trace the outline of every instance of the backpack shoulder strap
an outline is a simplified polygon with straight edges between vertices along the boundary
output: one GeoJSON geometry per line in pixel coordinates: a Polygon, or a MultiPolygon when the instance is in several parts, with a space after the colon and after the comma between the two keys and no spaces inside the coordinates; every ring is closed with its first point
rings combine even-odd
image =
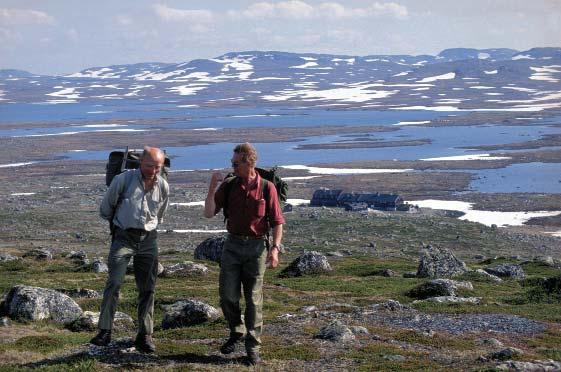
{"type": "Polygon", "coordinates": [[[234,183],[237,177],[235,176],[232,176],[225,178],[223,182],[227,183],[224,187],[224,200],[222,208],[223,210],[224,217],[224,221],[226,221],[228,217],[228,207],[229,195],[233,186],[234,183]]]}

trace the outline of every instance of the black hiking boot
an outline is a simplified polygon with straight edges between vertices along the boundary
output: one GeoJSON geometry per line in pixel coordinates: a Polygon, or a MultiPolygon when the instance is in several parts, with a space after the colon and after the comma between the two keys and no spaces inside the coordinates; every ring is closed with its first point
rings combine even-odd
{"type": "Polygon", "coordinates": [[[230,354],[235,351],[235,346],[243,337],[243,335],[231,335],[227,341],[221,346],[220,351],[223,354],[230,354]]]}
{"type": "Polygon", "coordinates": [[[246,365],[251,366],[255,366],[259,364],[261,364],[262,360],[260,357],[260,355],[259,351],[254,349],[249,349],[251,350],[247,350],[247,356],[245,362],[246,365]]]}
{"type": "Polygon", "coordinates": [[[144,353],[154,353],[156,349],[155,345],[150,334],[138,334],[136,338],[134,343],[137,350],[144,353]]]}
{"type": "Polygon", "coordinates": [[[101,329],[95,337],[90,340],[90,343],[99,346],[107,346],[111,341],[111,330],[107,330],[101,329]]]}

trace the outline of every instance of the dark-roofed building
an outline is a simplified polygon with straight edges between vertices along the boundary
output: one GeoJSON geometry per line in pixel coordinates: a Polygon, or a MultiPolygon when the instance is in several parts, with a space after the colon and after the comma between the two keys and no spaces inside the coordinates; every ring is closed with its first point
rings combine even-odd
{"type": "Polygon", "coordinates": [[[338,206],[338,199],[342,191],[343,190],[332,190],[323,188],[315,191],[312,198],[310,202],[310,206],[328,206],[333,207],[338,206]]]}
{"type": "Polygon", "coordinates": [[[368,193],[345,192],[344,194],[341,190],[331,190],[323,188],[315,191],[311,202],[310,203],[311,206],[336,206],[345,208],[347,210],[364,210],[365,208],[370,208],[382,210],[396,210],[401,206],[403,206],[404,202],[400,195],[392,194],[368,193]]]}

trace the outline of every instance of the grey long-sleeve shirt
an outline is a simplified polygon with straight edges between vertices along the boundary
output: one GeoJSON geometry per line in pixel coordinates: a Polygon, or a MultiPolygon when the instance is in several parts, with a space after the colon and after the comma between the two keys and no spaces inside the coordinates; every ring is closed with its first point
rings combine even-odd
{"type": "Polygon", "coordinates": [[[144,182],[140,170],[136,169],[127,171],[118,175],[113,180],[105,194],[102,202],[100,206],[100,213],[101,217],[109,221],[113,216],[113,223],[117,226],[123,229],[134,228],[149,231],[154,230],[163,221],[163,217],[169,203],[169,187],[167,181],[158,175],[157,179],[151,191],[146,192],[144,189],[144,182]]]}

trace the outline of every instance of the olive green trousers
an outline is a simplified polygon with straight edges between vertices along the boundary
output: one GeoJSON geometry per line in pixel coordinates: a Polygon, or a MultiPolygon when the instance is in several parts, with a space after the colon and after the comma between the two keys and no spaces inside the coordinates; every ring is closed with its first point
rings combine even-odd
{"type": "Polygon", "coordinates": [[[109,274],[104,291],[98,326],[99,329],[108,330],[113,328],[113,322],[117,306],[120,288],[123,282],[129,260],[133,257],[134,272],[138,296],[138,334],[153,334],[154,296],[158,264],[157,232],[155,230],[145,233],[116,228],[108,259],[109,274]]]}
{"type": "Polygon", "coordinates": [[[264,239],[240,239],[229,234],[224,244],[221,259],[221,268],[219,282],[220,303],[224,316],[228,323],[231,337],[238,337],[245,334],[245,343],[246,349],[251,350],[259,349],[261,342],[261,335],[263,323],[262,313],[263,297],[262,287],[266,264],[267,251],[264,239]],[[245,314],[242,320],[240,301],[242,289],[245,300],[245,314]]]}

